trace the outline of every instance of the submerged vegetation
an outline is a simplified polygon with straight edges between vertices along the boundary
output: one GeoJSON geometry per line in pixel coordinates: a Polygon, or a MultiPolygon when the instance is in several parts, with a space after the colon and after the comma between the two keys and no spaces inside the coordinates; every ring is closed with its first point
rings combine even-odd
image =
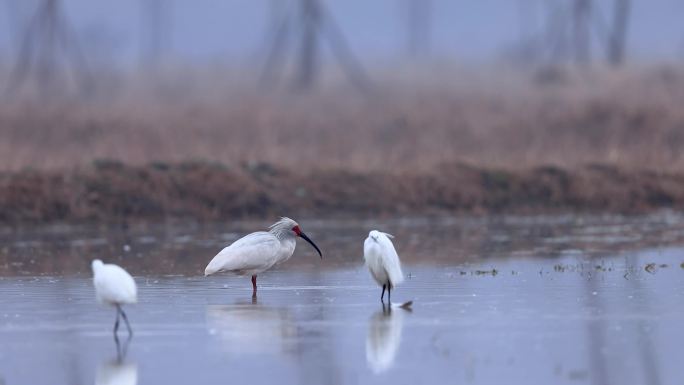
{"type": "MultiPolygon", "coordinates": [[[[630,279],[630,276],[637,273],[641,269],[650,274],[656,274],[659,268],[664,269],[670,266],[663,263],[659,264],[652,262],[646,264],[642,267],[638,266],[627,266],[623,269],[616,269],[612,266],[608,267],[603,265],[595,265],[593,271],[595,273],[612,273],[614,270],[622,272],[624,271],[623,278],[630,279]]],[[[575,273],[588,278],[592,278],[592,270],[591,266],[584,263],[566,264],[558,263],[553,266],[553,273],[575,273]]],[[[480,269],[472,270],[459,270],[459,276],[487,276],[496,277],[499,272],[495,267],[490,270],[484,270],[480,269]]],[[[539,277],[551,273],[543,268],[539,272],[539,277]]],[[[519,275],[518,271],[512,270],[510,275],[519,275]]],[[[684,268],[684,262],[680,265],[684,268]]]]}

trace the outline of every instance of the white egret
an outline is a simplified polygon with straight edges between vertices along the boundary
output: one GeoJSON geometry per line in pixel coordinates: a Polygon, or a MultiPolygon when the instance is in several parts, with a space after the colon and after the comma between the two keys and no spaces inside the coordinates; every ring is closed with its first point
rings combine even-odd
{"type": "Polygon", "coordinates": [[[392,235],[375,230],[371,230],[364,243],[364,258],[367,266],[371,274],[377,283],[382,287],[381,302],[384,302],[384,295],[386,289],[388,292],[388,301],[391,305],[391,291],[395,285],[402,283],[404,279],[398,255],[391,240],[392,235]]]}
{"type": "Polygon", "coordinates": [[[322,258],[322,253],[315,243],[305,234],[301,230],[297,222],[289,218],[284,217],[269,227],[269,231],[260,231],[249,234],[241,238],[222,250],[210,261],[205,270],[205,276],[220,272],[231,272],[241,275],[251,275],[253,290],[253,297],[256,297],[257,287],[257,275],[289,259],[293,254],[296,244],[296,237],[300,237],[312,245],[322,258]]]}
{"type": "Polygon", "coordinates": [[[93,280],[96,292],[96,296],[99,302],[116,307],[116,319],[114,327],[114,334],[116,335],[119,326],[120,316],[124,318],[129,334],[133,334],[127,317],[121,305],[137,303],[137,289],[136,284],[131,275],[122,268],[114,264],[104,264],[101,260],[97,259],[92,261],[92,268],[94,276],[93,280]]]}

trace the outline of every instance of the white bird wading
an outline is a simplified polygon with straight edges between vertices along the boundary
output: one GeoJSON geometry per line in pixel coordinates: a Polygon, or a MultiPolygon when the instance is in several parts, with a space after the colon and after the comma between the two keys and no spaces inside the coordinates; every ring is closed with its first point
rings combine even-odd
{"type": "Polygon", "coordinates": [[[256,298],[257,286],[256,282],[258,274],[265,271],[278,264],[285,262],[293,255],[296,244],[296,237],[300,237],[312,245],[322,258],[321,251],[309,237],[302,232],[297,222],[289,218],[284,217],[269,227],[269,231],[260,231],[249,234],[241,238],[222,250],[210,261],[205,270],[205,277],[220,272],[231,272],[241,275],[250,275],[253,287],[253,297],[256,298]]]}
{"type": "Polygon", "coordinates": [[[384,302],[384,294],[386,289],[388,293],[388,301],[391,306],[391,291],[395,285],[400,284],[404,279],[398,255],[390,238],[392,235],[375,230],[369,232],[369,234],[364,243],[364,258],[367,266],[371,274],[377,283],[382,287],[381,302],[384,302]]]}
{"type": "Polygon", "coordinates": [[[137,302],[137,287],[135,282],[131,275],[122,268],[114,264],[104,264],[101,260],[97,259],[92,261],[93,279],[97,300],[101,303],[115,306],[117,314],[114,329],[115,336],[119,326],[119,316],[123,317],[130,335],[132,336],[132,331],[127,317],[121,306],[125,304],[132,304],[137,302]]]}

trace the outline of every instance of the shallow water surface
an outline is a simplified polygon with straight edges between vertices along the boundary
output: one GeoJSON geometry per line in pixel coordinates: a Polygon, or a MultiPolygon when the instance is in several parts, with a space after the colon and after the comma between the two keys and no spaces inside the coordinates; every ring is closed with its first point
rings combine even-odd
{"type": "Polygon", "coordinates": [[[267,383],[300,384],[394,383],[541,384],[678,384],[684,374],[680,359],[684,350],[684,267],[684,250],[671,240],[676,224],[649,227],[640,234],[633,229],[638,224],[616,219],[581,222],[551,219],[533,224],[519,219],[497,224],[495,230],[484,230],[469,221],[443,224],[439,233],[431,223],[386,223],[397,235],[397,248],[406,261],[404,271],[408,280],[391,294],[394,301],[414,300],[412,311],[381,308],[379,290],[361,264],[358,239],[350,239],[357,231],[354,226],[338,226],[331,236],[329,223],[313,223],[311,234],[327,256],[318,261],[303,242],[290,263],[260,276],[259,300],[253,302],[248,278],[228,276],[204,277],[196,269],[212,257],[218,245],[237,236],[240,231],[224,230],[167,235],[168,239],[186,236],[173,250],[179,274],[168,274],[169,265],[155,273],[153,266],[162,261],[166,245],[159,232],[152,229],[121,235],[53,231],[16,239],[5,233],[10,244],[0,276],[0,384],[104,384],[267,383]],[[110,252],[118,263],[131,266],[139,286],[140,303],[126,308],[136,334],[127,342],[125,328],[121,328],[119,350],[111,334],[115,311],[96,305],[82,244],[101,253],[118,249],[120,236],[129,251],[110,252]],[[60,260],[73,265],[56,274],[33,266],[42,264],[50,247],[63,251],[60,260]],[[417,255],[421,242],[432,248],[449,238],[450,251],[440,248],[433,259],[417,255]],[[18,266],[30,253],[16,242],[33,242],[35,261],[18,266]],[[476,248],[466,233],[483,242],[476,248]],[[73,243],[78,238],[81,243],[60,250],[60,245],[73,243]]]}

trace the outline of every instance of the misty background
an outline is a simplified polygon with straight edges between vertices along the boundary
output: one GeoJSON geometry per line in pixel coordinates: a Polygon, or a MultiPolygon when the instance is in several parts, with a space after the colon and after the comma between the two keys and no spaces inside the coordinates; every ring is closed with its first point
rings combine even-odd
{"type": "MultiPolygon", "coordinates": [[[[193,1],[171,0],[126,0],[116,1],[62,0],[60,6],[88,60],[126,70],[149,60],[150,56],[161,55],[166,63],[228,63],[233,66],[248,66],[258,62],[266,48],[269,31],[282,8],[295,6],[294,2],[281,0],[199,0],[193,1]]],[[[430,21],[419,41],[422,56],[435,60],[448,59],[467,63],[504,62],[516,51],[540,38],[547,30],[553,14],[561,7],[574,7],[571,1],[521,0],[485,0],[477,1],[423,0],[423,5],[430,21]]],[[[352,51],[361,58],[364,65],[387,64],[404,58],[411,52],[410,14],[416,12],[410,0],[357,0],[329,1],[323,2],[341,29],[352,51]]],[[[626,42],[627,57],[633,61],[658,60],[682,60],[684,56],[684,3],[677,0],[632,0],[626,42]]],[[[15,57],[21,43],[21,35],[40,0],[4,0],[0,6],[0,19],[5,26],[0,29],[0,51],[5,62],[15,57]]],[[[592,34],[598,34],[612,23],[614,1],[591,1],[593,12],[592,34]]],[[[595,58],[600,58],[601,43],[594,39],[595,58]]]]}
{"type": "Polygon", "coordinates": [[[526,169],[549,165],[572,169],[595,163],[635,169],[678,170],[684,165],[684,114],[680,107],[684,100],[684,2],[673,0],[493,0],[471,1],[429,0],[197,0],[129,0],[113,2],[78,0],[0,0],[0,62],[0,165],[10,171],[27,167],[64,170],[106,160],[144,166],[152,162],[171,163],[200,160],[222,164],[262,164],[301,172],[314,169],[396,172],[430,172],[439,167],[466,163],[484,167],[526,169]]]}

